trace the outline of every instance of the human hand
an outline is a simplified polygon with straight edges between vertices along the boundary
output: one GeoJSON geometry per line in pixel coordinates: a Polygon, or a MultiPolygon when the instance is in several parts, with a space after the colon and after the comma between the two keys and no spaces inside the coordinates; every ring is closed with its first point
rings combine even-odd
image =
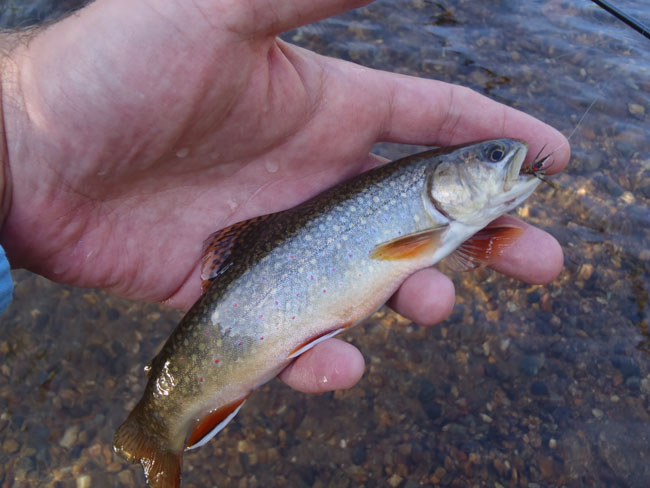
{"type": "MultiPolygon", "coordinates": [[[[553,171],[559,171],[568,161],[570,147],[562,135],[541,122],[462,87],[376,71],[318,55],[277,39],[278,33],[369,2],[365,1],[308,0],[232,2],[208,0],[202,2],[99,0],[76,14],[37,33],[29,43],[19,43],[2,64],[2,97],[6,144],[6,162],[12,184],[11,203],[0,237],[13,265],[25,267],[58,282],[103,289],[137,300],[158,301],[187,310],[200,294],[199,264],[202,241],[213,231],[241,220],[291,207],[324,189],[379,163],[368,151],[379,140],[416,144],[447,145],[495,137],[510,137],[528,140],[533,155],[545,144],[555,148],[553,171]]],[[[333,339],[320,344],[293,363],[280,377],[291,386],[302,391],[318,392],[352,386],[363,373],[363,359],[352,345],[333,339]]],[[[429,269],[416,273],[404,283],[389,303],[400,313],[423,325],[442,321],[454,305],[453,283],[437,270],[429,269]]],[[[494,268],[528,282],[548,282],[559,272],[563,258],[557,241],[542,231],[526,225],[526,232],[494,268]],[[535,242],[535,256],[525,251],[535,242]]]]}

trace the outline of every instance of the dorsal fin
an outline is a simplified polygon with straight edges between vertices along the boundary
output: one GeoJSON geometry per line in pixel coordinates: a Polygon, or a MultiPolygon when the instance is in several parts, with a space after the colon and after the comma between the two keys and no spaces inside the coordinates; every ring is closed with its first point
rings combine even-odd
{"type": "Polygon", "coordinates": [[[454,253],[449,256],[448,263],[452,268],[461,271],[471,270],[481,266],[485,266],[490,265],[497,261],[504,251],[518,239],[524,232],[522,228],[512,225],[499,225],[497,226],[487,227],[479,231],[458,247],[454,253]]]}
{"type": "Polygon", "coordinates": [[[373,250],[370,255],[371,259],[384,260],[395,260],[417,258],[420,254],[435,250],[439,245],[442,232],[449,226],[446,224],[441,226],[427,229],[419,232],[406,235],[378,245],[373,250]]]}
{"type": "Polygon", "coordinates": [[[268,214],[239,222],[218,231],[209,236],[206,240],[204,244],[201,273],[203,291],[205,291],[212,281],[226,270],[232,263],[229,259],[233,249],[237,244],[241,237],[249,233],[252,229],[272,216],[278,214],[268,214]]]}
{"type": "Polygon", "coordinates": [[[198,422],[188,438],[186,450],[193,449],[202,446],[210,440],[232,420],[241,408],[249,395],[247,395],[241,399],[226,405],[206,415],[198,422]]]}

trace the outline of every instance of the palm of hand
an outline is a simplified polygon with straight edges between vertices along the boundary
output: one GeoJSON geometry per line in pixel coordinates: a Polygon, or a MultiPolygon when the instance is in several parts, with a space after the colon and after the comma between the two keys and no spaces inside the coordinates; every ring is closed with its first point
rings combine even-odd
{"type": "MultiPolygon", "coordinates": [[[[54,45],[51,39],[37,38],[31,46],[34,57],[25,60],[34,76],[21,78],[27,95],[36,95],[29,115],[47,127],[48,144],[31,148],[32,158],[43,162],[38,184],[48,190],[38,202],[39,227],[19,254],[28,255],[25,265],[55,279],[83,286],[102,287],[132,298],[159,301],[169,299],[180,289],[200,257],[201,242],[213,231],[238,220],[290,207],[327,186],[361,170],[370,161],[366,153],[375,136],[370,115],[341,118],[342,106],[348,111],[359,102],[353,91],[344,87],[334,71],[322,65],[323,58],[285,44],[266,32],[245,40],[231,31],[212,30],[207,24],[203,30],[174,32],[183,26],[197,23],[164,20],[144,10],[141,19],[148,19],[131,42],[122,46],[108,45],[102,36],[103,19],[95,32],[83,31],[85,45],[54,45]],[[76,162],[72,165],[46,161],[56,157],[76,162]],[[352,125],[361,123],[365,133],[359,135],[352,125]],[[167,32],[158,42],[145,41],[167,32]]],[[[187,308],[198,295],[199,281],[193,274],[188,291],[172,303],[187,308]]],[[[13,232],[30,228],[29,215],[11,222],[13,232]]],[[[14,169],[14,178],[32,177],[14,169]]]]}

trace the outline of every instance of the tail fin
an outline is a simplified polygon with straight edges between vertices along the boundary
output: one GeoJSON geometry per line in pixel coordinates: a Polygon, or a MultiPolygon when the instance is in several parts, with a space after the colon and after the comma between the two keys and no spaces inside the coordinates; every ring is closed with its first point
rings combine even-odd
{"type": "Polygon", "coordinates": [[[181,474],[182,451],[177,452],[170,450],[163,445],[164,441],[153,432],[142,426],[137,407],[117,431],[114,438],[114,451],[129,461],[141,464],[149,487],[154,488],[180,488],[181,474]]]}

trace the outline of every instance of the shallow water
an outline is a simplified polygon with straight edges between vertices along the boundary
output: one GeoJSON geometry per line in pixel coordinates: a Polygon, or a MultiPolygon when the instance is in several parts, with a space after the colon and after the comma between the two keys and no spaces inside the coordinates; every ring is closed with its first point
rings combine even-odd
{"type": "MultiPolygon", "coordinates": [[[[565,249],[565,270],[548,286],[529,286],[487,271],[453,275],[459,302],[448,321],[427,330],[384,312],[344,336],[364,351],[368,370],[359,385],[348,391],[316,396],[298,394],[275,380],[257,392],[227,430],[206,446],[184,456],[184,486],[292,487],[541,486],[577,486],[646,487],[650,478],[650,343],[646,330],[650,322],[650,140],[648,132],[650,105],[650,41],[586,1],[433,2],[424,0],[380,1],[365,8],[286,34],[284,38],[320,52],[377,68],[462,84],[540,118],[571,136],[573,159],[565,172],[553,178],[559,189],[543,186],[518,212],[521,217],[554,233],[565,249]]],[[[179,314],[156,306],[133,303],[96,292],[57,285],[25,272],[16,272],[16,297],[0,328],[0,482],[7,486],[142,486],[141,469],[122,462],[111,451],[112,434],[145,388],[142,368],[176,324],[179,314]]],[[[618,6],[650,24],[649,2],[617,1],[618,6]]],[[[377,150],[392,158],[412,152],[415,148],[381,144],[377,150]]]]}

